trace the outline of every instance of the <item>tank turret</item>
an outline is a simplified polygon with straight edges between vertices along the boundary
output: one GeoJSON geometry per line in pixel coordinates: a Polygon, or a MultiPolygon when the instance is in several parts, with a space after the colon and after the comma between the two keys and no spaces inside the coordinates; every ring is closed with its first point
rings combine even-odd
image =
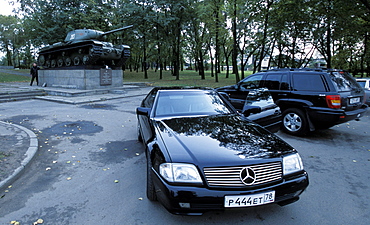
{"type": "Polygon", "coordinates": [[[69,32],[63,42],[59,42],[43,48],[39,51],[39,56],[38,61],[39,65],[45,68],[71,69],[77,68],[90,68],[106,66],[113,68],[122,67],[125,62],[130,56],[130,47],[126,45],[114,45],[109,42],[105,42],[105,36],[117,32],[119,32],[132,27],[132,25],[105,32],[89,29],[78,29],[69,32]]]}
{"type": "Polygon", "coordinates": [[[129,26],[128,26],[120,28],[106,32],[99,31],[90,29],[80,29],[72,31],[69,32],[66,37],[64,41],[65,42],[72,42],[84,40],[94,40],[104,41],[106,36],[106,35],[121,31],[132,27],[132,25],[131,25],[129,26]]]}

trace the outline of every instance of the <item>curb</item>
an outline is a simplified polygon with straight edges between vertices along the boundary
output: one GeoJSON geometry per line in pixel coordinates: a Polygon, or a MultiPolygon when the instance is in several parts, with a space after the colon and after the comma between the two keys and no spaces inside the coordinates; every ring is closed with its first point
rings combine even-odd
{"type": "Polygon", "coordinates": [[[5,186],[5,188],[17,179],[31,161],[36,154],[38,150],[38,140],[36,134],[32,132],[32,131],[26,128],[19,125],[8,123],[1,121],[0,120],[0,124],[4,124],[14,126],[22,130],[27,133],[27,134],[30,138],[30,144],[25,154],[26,156],[21,163],[21,166],[20,166],[8,177],[4,180],[0,182],[0,190],[2,190],[5,186]]]}

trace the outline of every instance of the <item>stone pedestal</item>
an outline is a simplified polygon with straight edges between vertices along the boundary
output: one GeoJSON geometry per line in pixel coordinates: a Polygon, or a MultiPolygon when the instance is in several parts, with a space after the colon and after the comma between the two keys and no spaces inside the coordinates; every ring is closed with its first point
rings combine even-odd
{"type": "Polygon", "coordinates": [[[87,90],[94,89],[100,89],[116,87],[122,87],[123,83],[123,71],[121,70],[104,69],[88,70],[81,69],[79,70],[38,70],[39,76],[39,86],[46,84],[47,87],[57,87],[66,88],[87,90]]]}

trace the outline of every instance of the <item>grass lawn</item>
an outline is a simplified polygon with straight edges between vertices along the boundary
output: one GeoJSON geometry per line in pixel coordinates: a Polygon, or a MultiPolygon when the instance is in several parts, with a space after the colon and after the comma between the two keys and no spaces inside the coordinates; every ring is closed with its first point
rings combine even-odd
{"type": "MultiPolygon", "coordinates": [[[[0,81],[1,83],[14,82],[23,82],[30,81],[31,77],[30,76],[15,75],[11,73],[10,73],[12,70],[8,70],[11,71],[8,73],[6,72],[0,72],[0,81]]],[[[28,69],[26,73],[25,74],[27,75],[28,73],[28,69]]],[[[19,72],[18,69],[17,72],[19,72]]]]}
{"type": "MultiPolygon", "coordinates": [[[[154,70],[148,70],[148,79],[144,79],[144,72],[131,72],[127,70],[124,73],[124,82],[147,82],[153,86],[191,86],[212,87],[212,88],[225,86],[228,85],[232,85],[236,83],[235,75],[230,73],[228,78],[226,78],[226,71],[225,71],[218,75],[219,82],[215,82],[215,77],[211,77],[210,71],[206,71],[206,76],[203,81],[196,71],[192,70],[185,70],[180,72],[179,80],[176,80],[176,77],[171,75],[171,71],[163,71],[163,78],[159,80],[159,71],[155,72],[154,70]]],[[[253,72],[249,71],[246,71],[245,76],[249,75],[253,72]]]]}
{"type": "MultiPolygon", "coordinates": [[[[219,82],[215,82],[215,77],[211,77],[211,72],[206,70],[206,76],[204,80],[201,80],[201,78],[196,71],[192,70],[188,70],[180,71],[180,79],[176,81],[176,77],[171,75],[171,71],[163,71],[163,78],[159,80],[159,71],[155,72],[154,70],[148,70],[148,79],[144,79],[144,72],[132,72],[128,70],[124,70],[124,75],[123,82],[134,82],[147,83],[152,86],[188,86],[209,87],[213,88],[220,87],[228,85],[232,85],[236,83],[235,75],[230,73],[228,78],[226,78],[226,71],[221,72],[218,76],[219,82]]],[[[29,75],[29,69],[20,70],[3,70],[3,72],[0,72],[0,83],[13,82],[29,82],[31,78],[29,75]],[[29,76],[24,76],[13,74],[16,73],[20,73],[29,76]]],[[[245,77],[249,76],[253,71],[245,71],[245,77]]],[[[240,70],[239,72],[240,79],[242,80],[240,70]]],[[[361,77],[358,74],[355,78],[361,77]]]]}
{"type": "MultiPolygon", "coordinates": [[[[171,71],[163,71],[163,78],[159,80],[159,71],[155,72],[154,70],[148,70],[148,79],[144,79],[144,72],[131,72],[128,70],[124,71],[124,75],[123,82],[143,82],[147,83],[152,86],[189,86],[212,87],[210,88],[220,87],[228,85],[232,85],[236,83],[236,79],[234,74],[229,73],[229,78],[226,78],[226,71],[224,71],[218,75],[219,82],[215,82],[215,77],[211,77],[210,71],[206,71],[206,76],[204,80],[201,80],[201,78],[196,71],[192,70],[188,70],[180,71],[180,79],[176,81],[176,77],[171,75],[171,71]]],[[[9,71],[9,73],[5,72],[0,72],[0,83],[11,82],[21,82],[30,81],[31,77],[12,74],[15,72],[24,74],[26,75],[30,74],[28,69],[26,70],[3,70],[5,71],[9,71]]],[[[251,71],[245,71],[245,76],[251,75],[251,71]]]]}

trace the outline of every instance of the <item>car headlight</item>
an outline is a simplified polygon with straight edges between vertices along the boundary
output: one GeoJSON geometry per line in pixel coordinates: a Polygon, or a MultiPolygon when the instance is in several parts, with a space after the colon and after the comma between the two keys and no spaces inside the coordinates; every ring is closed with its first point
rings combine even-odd
{"type": "Polygon", "coordinates": [[[160,165],[159,169],[160,175],[168,181],[171,182],[192,183],[202,183],[202,180],[197,169],[194,165],[190,164],[178,163],[164,163],[160,165]]]}
{"type": "Polygon", "coordinates": [[[298,153],[295,154],[283,157],[283,174],[286,175],[297,172],[303,170],[303,166],[301,158],[298,153]]]}

